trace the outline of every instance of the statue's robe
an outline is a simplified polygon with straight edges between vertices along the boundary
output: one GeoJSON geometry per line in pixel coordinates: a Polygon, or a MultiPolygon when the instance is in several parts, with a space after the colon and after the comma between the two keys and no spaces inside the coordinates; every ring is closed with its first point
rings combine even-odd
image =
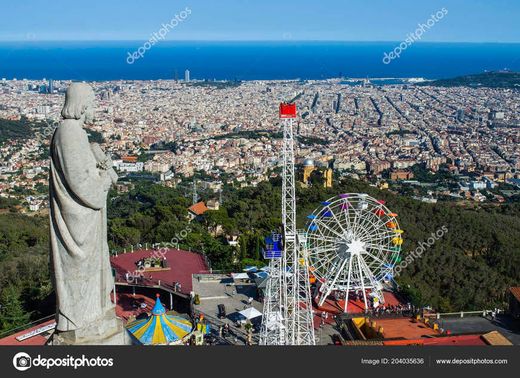
{"type": "Polygon", "coordinates": [[[51,141],[50,194],[50,229],[51,259],[57,302],[57,330],[62,331],[76,330],[105,316],[108,311],[115,311],[110,298],[113,282],[107,240],[106,200],[111,181],[107,171],[99,169],[86,134],[78,120],[64,120],[57,128],[51,141]]]}

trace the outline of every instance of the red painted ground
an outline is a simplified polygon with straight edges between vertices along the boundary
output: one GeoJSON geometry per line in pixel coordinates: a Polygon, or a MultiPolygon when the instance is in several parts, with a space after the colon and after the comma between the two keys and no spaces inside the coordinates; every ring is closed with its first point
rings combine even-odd
{"type": "Polygon", "coordinates": [[[451,336],[435,338],[424,339],[424,345],[439,345],[444,346],[453,345],[462,346],[487,345],[480,335],[460,335],[458,336],[451,336]]]}
{"type": "MultiPolygon", "coordinates": [[[[336,314],[343,313],[345,302],[346,301],[342,299],[337,301],[330,297],[324,301],[324,304],[320,307],[316,307],[320,311],[326,311],[332,314],[336,314]]],[[[348,309],[348,313],[354,313],[352,314],[362,313],[365,311],[364,300],[359,300],[349,299],[348,309]]],[[[401,303],[392,292],[384,291],[383,295],[385,299],[385,307],[390,305],[395,306],[401,303]]]]}
{"type": "MultiPolygon", "coordinates": [[[[130,293],[117,293],[116,315],[125,321],[126,323],[131,316],[136,317],[143,313],[149,313],[153,307],[155,303],[155,299],[148,298],[147,296],[139,294],[133,295],[130,293]],[[145,303],[146,307],[141,307],[141,303],[145,303]]],[[[113,301],[113,294],[111,294],[112,298],[113,301]]],[[[164,302],[167,299],[163,299],[164,302]]]]}
{"type": "Polygon", "coordinates": [[[30,332],[34,330],[44,326],[56,322],[52,319],[45,322],[36,325],[28,329],[26,329],[11,335],[4,338],[0,339],[0,345],[14,345],[18,346],[39,345],[45,345],[47,340],[43,335],[37,335],[25,340],[21,341],[16,340],[16,336],[17,337],[30,332]]]}
{"type": "Polygon", "coordinates": [[[451,345],[458,346],[474,346],[487,345],[482,338],[478,335],[462,335],[458,336],[448,336],[444,337],[428,338],[412,340],[393,340],[383,341],[383,345],[388,346],[420,345],[429,346],[447,346],[451,345]]]}
{"type": "Polygon", "coordinates": [[[385,338],[389,339],[393,338],[418,339],[427,336],[438,336],[439,332],[426,325],[422,322],[415,322],[409,318],[384,319],[376,318],[372,318],[370,319],[376,322],[377,327],[383,327],[383,333],[385,338]]]}
{"type": "MultiPolygon", "coordinates": [[[[144,284],[157,284],[160,279],[161,284],[173,286],[175,282],[181,283],[181,292],[188,295],[192,289],[192,275],[199,273],[207,273],[209,269],[204,260],[203,256],[196,253],[180,250],[169,249],[164,255],[168,263],[170,270],[154,272],[144,272],[144,284]]],[[[116,269],[116,280],[124,282],[126,280],[125,275],[127,272],[131,273],[136,272],[137,268],[135,264],[140,259],[149,257],[153,255],[160,256],[157,251],[149,250],[139,250],[132,253],[121,254],[117,256],[111,256],[111,265],[116,269]]]]}

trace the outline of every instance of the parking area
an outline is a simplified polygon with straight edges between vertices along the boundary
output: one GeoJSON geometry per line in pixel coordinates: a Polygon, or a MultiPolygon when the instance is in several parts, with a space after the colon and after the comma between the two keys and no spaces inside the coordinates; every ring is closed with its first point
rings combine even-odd
{"type": "MultiPolygon", "coordinates": [[[[252,282],[239,281],[235,282],[231,277],[220,275],[197,275],[193,277],[193,289],[194,293],[199,295],[200,304],[195,305],[195,309],[213,318],[219,318],[218,305],[224,305],[226,316],[219,319],[223,324],[227,324],[245,332],[242,324],[238,320],[242,319],[237,312],[253,307],[261,313],[263,308],[262,303],[258,301],[258,294],[256,285],[252,282]]],[[[258,335],[261,318],[261,316],[251,321],[254,326],[253,335],[258,335]]]]}
{"type": "MultiPolygon", "coordinates": [[[[263,304],[258,301],[258,293],[257,288],[254,282],[238,281],[235,282],[231,277],[222,275],[194,275],[193,280],[193,292],[199,295],[200,305],[195,305],[195,309],[213,318],[218,318],[218,304],[224,304],[226,311],[226,317],[218,320],[225,324],[236,327],[236,313],[249,307],[253,307],[262,313],[263,304]]],[[[315,336],[317,340],[317,345],[328,345],[332,344],[332,335],[338,333],[335,323],[331,316],[326,322],[322,322],[320,316],[321,312],[316,312],[314,317],[315,331],[315,336]]],[[[257,340],[261,317],[256,318],[252,322],[256,326],[253,335],[257,340]]],[[[244,327],[238,327],[238,331],[245,332],[244,327]]]]}

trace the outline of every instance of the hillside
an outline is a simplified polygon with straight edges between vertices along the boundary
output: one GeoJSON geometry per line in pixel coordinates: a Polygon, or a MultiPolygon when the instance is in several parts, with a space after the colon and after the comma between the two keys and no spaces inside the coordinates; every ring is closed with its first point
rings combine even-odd
{"type": "Polygon", "coordinates": [[[31,320],[39,319],[54,312],[54,302],[49,274],[48,233],[48,218],[33,217],[17,214],[0,214],[0,332],[25,324],[31,320]]]}
{"type": "Polygon", "coordinates": [[[415,84],[421,86],[455,87],[461,86],[478,87],[497,88],[520,89],[520,73],[516,72],[502,71],[497,71],[493,72],[487,72],[476,74],[462,76],[453,78],[424,82],[415,84]]]}
{"type": "Polygon", "coordinates": [[[18,121],[14,121],[5,119],[0,119],[0,146],[5,142],[10,141],[30,138],[30,137],[34,136],[34,131],[31,126],[31,122],[26,119],[27,118],[23,118],[18,121]]]}
{"type": "MultiPolygon", "coordinates": [[[[411,296],[416,304],[431,305],[443,311],[480,309],[501,306],[508,286],[520,283],[520,229],[519,204],[469,210],[450,203],[427,204],[373,188],[362,182],[347,179],[332,189],[324,189],[318,186],[307,189],[298,189],[298,225],[303,228],[307,216],[321,201],[343,192],[365,192],[377,198],[386,200],[388,207],[399,214],[399,220],[405,232],[404,257],[444,225],[449,232],[431,247],[422,257],[408,266],[397,279],[398,285],[411,296]]],[[[205,251],[216,269],[231,269],[233,250],[220,238],[212,238],[209,232],[219,224],[228,232],[240,232],[242,247],[238,254],[239,259],[258,260],[263,237],[280,226],[280,180],[261,183],[258,187],[240,189],[226,188],[223,193],[224,204],[219,211],[207,213],[202,222],[187,224],[184,217],[189,200],[169,188],[142,186],[125,196],[115,199],[109,213],[112,242],[114,247],[137,243],[167,241],[176,237],[184,229],[190,229],[186,238],[178,240],[181,247],[205,251]]]]}
{"type": "MultiPolygon", "coordinates": [[[[399,222],[404,231],[403,260],[423,241],[427,240],[432,233],[445,226],[449,231],[420,257],[403,270],[396,280],[403,292],[417,305],[430,305],[441,311],[472,310],[505,306],[507,287],[520,284],[520,205],[515,203],[476,209],[467,209],[451,203],[426,204],[371,187],[360,181],[345,179],[329,190],[318,186],[297,190],[299,227],[304,227],[306,218],[323,200],[344,192],[365,192],[378,199],[383,199],[391,210],[399,214],[399,222]]],[[[182,248],[205,252],[214,268],[226,271],[241,269],[244,265],[265,263],[261,258],[262,239],[280,226],[280,180],[276,179],[256,186],[238,189],[226,185],[223,192],[224,205],[217,211],[208,211],[200,221],[187,222],[186,209],[191,203],[183,190],[164,187],[146,182],[136,183],[135,190],[119,195],[112,191],[109,200],[109,242],[111,250],[119,250],[138,243],[172,242],[182,248]],[[214,234],[218,224],[228,233],[240,233],[240,250],[230,247],[224,238],[214,234]]],[[[52,299],[48,265],[48,219],[14,214],[0,215],[0,306],[0,330],[22,323],[29,318],[38,318],[52,310],[52,299]]],[[[202,200],[210,199],[213,195],[200,189],[202,200]]]]}

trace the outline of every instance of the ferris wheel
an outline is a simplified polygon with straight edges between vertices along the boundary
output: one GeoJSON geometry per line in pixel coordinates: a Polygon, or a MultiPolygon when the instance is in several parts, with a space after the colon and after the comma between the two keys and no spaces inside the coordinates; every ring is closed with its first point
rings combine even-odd
{"type": "Polygon", "coordinates": [[[307,251],[311,273],[319,282],[318,305],[322,306],[328,296],[333,292],[345,296],[344,312],[348,310],[348,297],[351,292],[362,293],[366,310],[368,306],[367,295],[371,296],[374,305],[385,302],[382,292],[384,282],[392,280],[394,265],[400,261],[401,246],[403,242],[401,230],[396,219],[397,215],[387,208],[384,201],[374,199],[367,194],[350,193],[338,195],[326,201],[308,217],[307,236],[307,251]]]}

